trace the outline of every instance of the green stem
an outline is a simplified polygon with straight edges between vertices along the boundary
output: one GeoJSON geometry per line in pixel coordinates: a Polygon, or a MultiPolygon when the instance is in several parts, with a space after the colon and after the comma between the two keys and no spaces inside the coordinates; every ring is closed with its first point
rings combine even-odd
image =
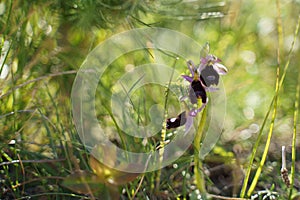
{"type": "Polygon", "coordinates": [[[268,152],[270,146],[271,140],[273,133],[274,125],[277,112],[278,93],[279,91],[279,65],[277,69],[276,94],[273,107],[273,113],[270,126],[268,135],[264,150],[259,166],[256,172],[252,182],[247,193],[247,196],[251,196],[256,186],[266,160],[268,152]]]}
{"type": "Polygon", "coordinates": [[[300,73],[298,77],[298,82],[296,92],[295,105],[294,114],[293,131],[292,149],[292,157],[291,174],[291,185],[289,191],[289,200],[293,199],[292,198],[292,194],[295,176],[295,171],[296,151],[296,144],[297,128],[296,130],[298,117],[299,107],[299,102],[300,84],[300,73]]]}
{"type": "MultiPolygon", "coordinates": [[[[267,113],[265,117],[261,128],[257,139],[255,143],[246,173],[241,192],[240,196],[243,198],[245,196],[247,185],[250,175],[256,152],[261,139],[264,127],[268,117],[272,108],[273,102],[274,104],[277,97],[286,75],[287,69],[288,69],[291,58],[295,43],[298,33],[300,25],[300,16],[299,14],[297,25],[295,30],[294,39],[291,46],[286,63],[284,67],[283,73],[277,86],[276,86],[278,90],[275,91],[275,94],[270,105],[267,113]]],[[[253,180],[251,186],[251,190],[250,188],[247,193],[248,197],[252,193],[255,186],[256,186],[257,180],[253,180]]],[[[259,177],[261,170],[262,169],[258,169],[255,176],[259,177]]],[[[268,140],[271,135],[270,131],[274,128],[270,127],[268,136],[268,140]]],[[[264,155],[263,154],[262,160],[260,163],[260,165],[265,162],[263,160],[264,155]]],[[[273,106],[273,111],[276,112],[274,108],[273,106]]],[[[273,113],[273,118],[276,113],[273,113]]],[[[276,82],[277,80],[278,82],[278,76],[277,78],[276,82]]],[[[266,148],[265,146],[265,152],[266,150],[267,146],[266,148]]]]}
{"type": "Polygon", "coordinates": [[[206,124],[207,111],[206,107],[205,107],[202,113],[201,120],[198,126],[198,127],[194,141],[194,169],[195,179],[195,183],[200,192],[201,195],[203,199],[206,199],[206,192],[204,176],[203,169],[203,164],[201,160],[200,161],[200,156],[201,142],[204,130],[205,122],[206,124]]]}
{"type": "MultiPolygon", "coordinates": [[[[160,148],[159,151],[159,162],[158,160],[159,169],[157,170],[156,183],[156,192],[158,192],[159,191],[161,175],[161,169],[160,165],[162,164],[163,160],[164,150],[166,135],[166,121],[164,121],[162,127],[163,125],[163,128],[161,132],[160,148]]],[[[164,110],[165,120],[167,117],[167,103],[169,95],[169,90],[173,77],[176,64],[178,58],[176,58],[172,67],[173,67],[173,69],[168,85],[166,93],[165,101],[164,106],[164,110]]]]}

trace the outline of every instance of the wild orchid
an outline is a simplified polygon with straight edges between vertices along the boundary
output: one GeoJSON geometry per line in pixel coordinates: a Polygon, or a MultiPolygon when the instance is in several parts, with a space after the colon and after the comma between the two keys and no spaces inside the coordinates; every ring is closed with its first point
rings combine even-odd
{"type": "Polygon", "coordinates": [[[196,117],[197,114],[202,111],[207,104],[208,101],[207,92],[214,91],[218,89],[210,86],[214,85],[218,85],[219,81],[220,75],[224,75],[227,74],[227,68],[221,64],[221,60],[215,56],[209,53],[209,46],[207,43],[201,52],[200,65],[199,63],[198,68],[190,59],[187,63],[188,68],[191,73],[191,76],[185,75],[181,76],[190,83],[189,92],[189,99],[192,104],[197,104],[199,99],[202,101],[202,105],[198,108],[192,108],[188,113],[184,111],[175,118],[168,118],[166,124],[166,129],[176,128],[185,124],[188,117],[196,117]]]}

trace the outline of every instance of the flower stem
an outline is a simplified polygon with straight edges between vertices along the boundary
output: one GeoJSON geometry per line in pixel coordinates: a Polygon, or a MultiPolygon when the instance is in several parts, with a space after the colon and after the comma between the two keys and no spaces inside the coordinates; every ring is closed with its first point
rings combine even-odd
{"type": "Polygon", "coordinates": [[[201,160],[200,161],[200,156],[201,142],[203,134],[205,123],[206,123],[207,111],[206,106],[203,110],[200,122],[197,129],[196,135],[194,141],[194,169],[195,179],[195,183],[200,192],[201,195],[203,199],[206,199],[206,192],[204,176],[203,169],[203,164],[201,160]]]}

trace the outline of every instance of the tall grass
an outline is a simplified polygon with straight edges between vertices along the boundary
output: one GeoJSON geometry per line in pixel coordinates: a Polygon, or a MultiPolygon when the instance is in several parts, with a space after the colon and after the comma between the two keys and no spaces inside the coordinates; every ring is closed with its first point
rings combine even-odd
{"type": "MultiPolygon", "coordinates": [[[[238,2],[214,1],[126,1],[120,4],[116,1],[51,1],[23,1],[5,0],[0,3],[0,43],[1,55],[0,76],[5,72],[5,63],[10,71],[0,82],[0,199],[26,199],[30,198],[61,199],[101,199],[101,194],[111,198],[134,199],[197,199],[200,192],[203,198],[222,199],[242,199],[257,195],[262,198],[259,192],[264,184],[275,185],[264,189],[273,189],[281,199],[290,199],[297,198],[297,181],[299,177],[296,157],[299,110],[300,77],[297,65],[300,61],[296,50],[299,33],[300,15],[297,22],[290,16],[298,15],[297,1],[283,5],[277,0],[277,23],[275,27],[277,31],[277,50],[271,45],[265,48],[261,41],[269,40],[267,36],[259,36],[257,24],[259,20],[253,13],[260,13],[259,7],[264,1],[254,5],[250,1],[238,2]],[[93,47],[113,34],[131,28],[154,25],[179,30],[201,42],[210,40],[213,48],[229,68],[229,74],[225,79],[226,90],[231,98],[228,120],[224,132],[230,132],[233,139],[226,141],[225,135],[216,147],[222,147],[223,154],[218,154],[214,150],[202,161],[199,157],[202,135],[207,119],[207,109],[203,110],[192,147],[172,165],[154,172],[149,172],[136,176],[120,173],[116,175],[122,184],[111,186],[93,173],[88,150],[80,141],[72,119],[70,93],[74,78],[78,68],[93,47]],[[266,169],[269,165],[268,160],[271,145],[276,143],[277,122],[282,118],[289,118],[292,109],[293,121],[292,147],[291,166],[291,187],[287,189],[281,180],[275,179],[271,181],[266,176],[270,175],[266,169]],[[223,171],[218,180],[214,180],[206,172],[214,168],[223,167],[226,163],[226,153],[232,153],[234,146],[252,143],[251,156],[239,168],[246,166],[246,173],[242,184],[239,198],[227,192],[226,188],[217,186],[223,180],[229,186],[233,183],[224,178],[236,172],[231,168],[230,173],[223,171]],[[243,89],[262,87],[269,91],[267,81],[275,79],[275,87],[271,88],[272,97],[261,121],[260,114],[264,111],[263,104],[259,106],[256,116],[250,120],[243,118],[241,106],[246,94],[243,89]],[[244,50],[256,52],[257,60],[253,65],[258,65],[259,75],[254,75],[255,71],[248,72],[239,52],[244,50]],[[236,137],[242,128],[247,126],[249,122],[262,124],[253,143],[253,136],[246,140],[236,137]],[[293,27],[293,42],[285,54],[285,39],[290,27],[293,27]],[[62,181],[74,176],[73,183],[79,180],[78,184],[67,188],[63,186],[62,181]],[[281,102],[294,101],[289,111],[283,109],[281,102]],[[276,71],[271,66],[270,60],[277,60],[276,71]],[[84,181],[77,173],[83,171],[86,176],[84,181]],[[297,74],[298,82],[287,76],[297,74]],[[94,193],[94,182],[101,192],[94,193]],[[80,193],[78,186],[89,190],[80,193]],[[289,87],[293,88],[293,84],[297,84],[296,90],[290,91],[289,87]],[[5,51],[4,43],[10,44],[5,51]],[[297,70],[294,74],[288,70],[297,70]],[[252,168],[257,165],[255,173],[252,168]]],[[[155,149],[159,145],[164,146],[166,139],[172,132],[165,129],[159,133],[157,137],[150,138],[146,146],[142,145],[142,140],[125,136],[118,126],[108,105],[104,105],[99,112],[98,118],[107,126],[109,131],[114,130],[117,136],[116,143],[126,150],[134,148],[144,152],[155,149]]],[[[115,64],[104,83],[98,83],[106,90],[98,96],[104,101],[110,94],[109,88],[113,85],[127,63],[121,58],[115,64]]],[[[128,59],[132,65],[151,60],[148,52],[134,54],[128,59]]],[[[139,118],[148,112],[145,108],[146,100],[141,91],[138,97],[139,101],[135,106],[139,118]]],[[[184,75],[186,67],[181,65],[180,69],[184,75]]],[[[273,18],[266,8],[266,17],[273,18]]],[[[277,159],[269,158],[273,163],[279,163],[277,159]]],[[[163,147],[161,150],[160,163],[163,158],[163,147]]],[[[167,96],[165,105],[170,104],[167,96]]]]}

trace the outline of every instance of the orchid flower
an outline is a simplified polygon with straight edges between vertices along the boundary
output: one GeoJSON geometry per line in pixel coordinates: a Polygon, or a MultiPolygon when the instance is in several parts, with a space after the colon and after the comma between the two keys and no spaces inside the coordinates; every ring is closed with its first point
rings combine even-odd
{"type": "Polygon", "coordinates": [[[209,49],[208,42],[201,52],[202,56],[204,56],[200,58],[200,63],[197,68],[193,62],[194,61],[188,60],[187,65],[192,76],[185,75],[181,75],[184,79],[191,83],[189,90],[189,99],[192,104],[197,104],[199,98],[200,100],[201,98],[202,104],[199,108],[194,108],[187,112],[185,111],[181,113],[175,118],[171,118],[167,119],[167,129],[176,128],[180,126],[184,125],[189,117],[195,117],[198,113],[202,111],[208,102],[208,98],[206,92],[209,91],[214,91],[218,89],[216,88],[209,87],[213,85],[218,85],[220,75],[225,75],[228,71],[226,67],[220,63],[222,61],[215,56],[209,53],[209,49]]]}

